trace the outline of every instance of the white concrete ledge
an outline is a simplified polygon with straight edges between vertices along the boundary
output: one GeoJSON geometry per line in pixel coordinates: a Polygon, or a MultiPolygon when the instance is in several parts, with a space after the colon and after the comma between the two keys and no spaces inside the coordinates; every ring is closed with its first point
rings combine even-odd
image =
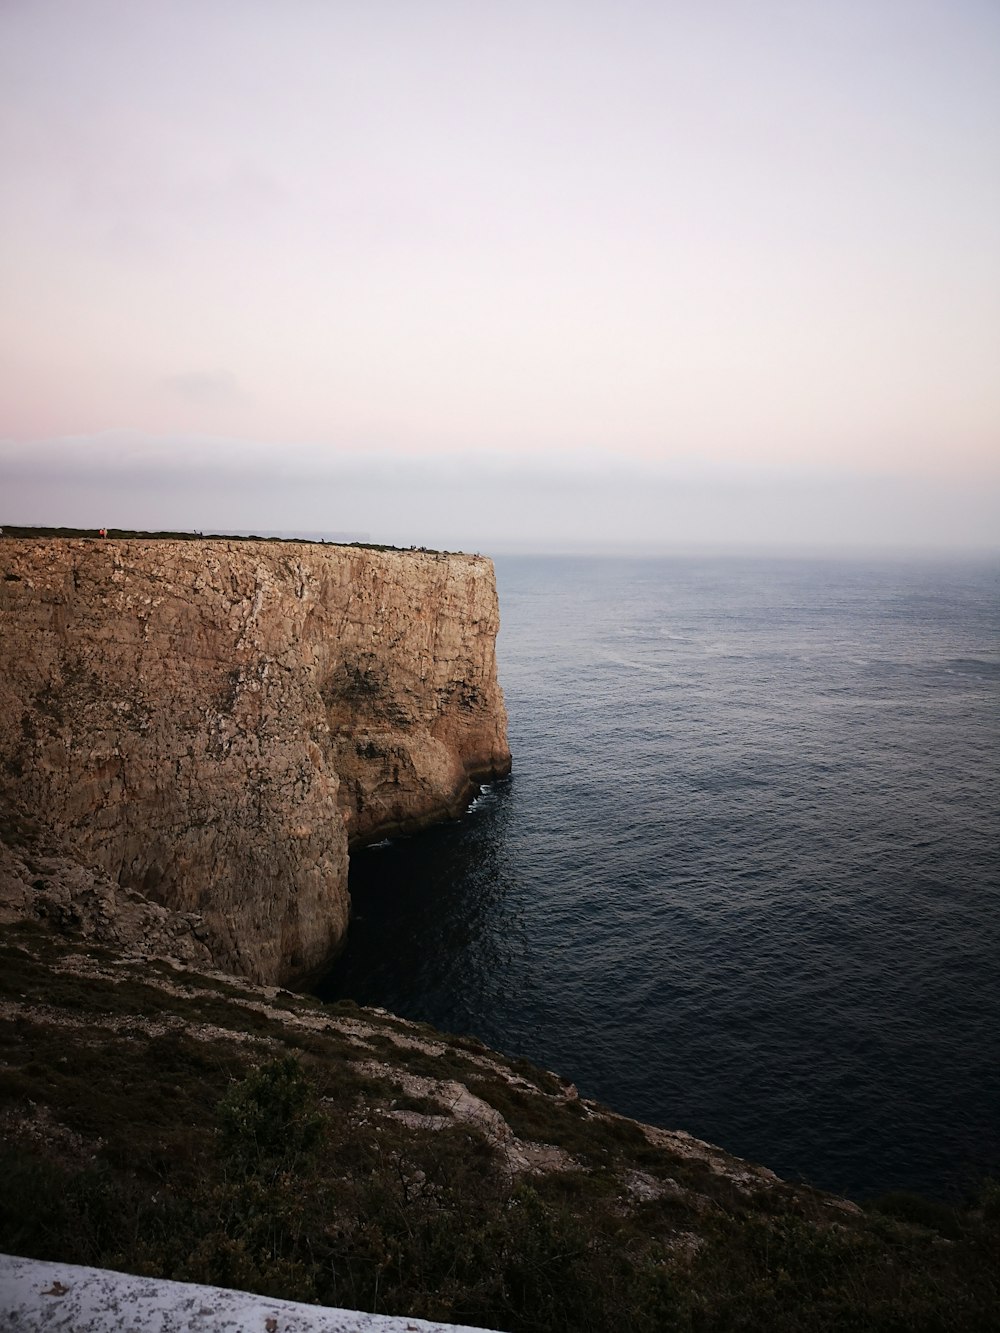
{"type": "Polygon", "coordinates": [[[23,1333],[54,1329],[66,1333],[484,1333],[470,1328],[402,1317],[384,1316],[285,1301],[227,1289],[129,1275],[106,1270],[0,1255],[0,1326],[23,1333]]]}

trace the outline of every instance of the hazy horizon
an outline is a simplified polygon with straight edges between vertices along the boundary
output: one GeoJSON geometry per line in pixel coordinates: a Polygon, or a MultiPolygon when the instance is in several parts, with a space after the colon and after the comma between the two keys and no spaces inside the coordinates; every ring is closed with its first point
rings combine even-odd
{"type": "Polygon", "coordinates": [[[379,543],[488,550],[706,547],[996,550],[1000,541],[1000,10],[984,2],[738,3],[706,9],[670,3],[545,0],[486,9],[449,0],[240,3],[12,0],[0,10],[0,157],[6,188],[0,230],[5,293],[0,315],[0,522],[97,527],[362,531],[379,543]]]}
{"type": "Polygon", "coordinates": [[[543,461],[479,458],[456,469],[454,460],[368,455],[327,465],[269,470],[266,461],[239,464],[224,453],[213,463],[141,450],[128,457],[49,447],[43,467],[37,447],[7,454],[0,524],[242,533],[343,534],[351,540],[492,553],[667,553],[678,550],[753,552],[900,552],[943,551],[1000,553],[1000,505],[992,491],[928,486],[907,478],[814,473],[786,474],[631,466],[553,467],[543,461]]]}

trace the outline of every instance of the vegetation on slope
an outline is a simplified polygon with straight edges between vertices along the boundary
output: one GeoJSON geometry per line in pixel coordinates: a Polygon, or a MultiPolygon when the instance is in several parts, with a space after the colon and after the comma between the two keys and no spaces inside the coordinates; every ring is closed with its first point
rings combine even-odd
{"type": "Polygon", "coordinates": [[[507,1061],[470,1039],[452,1039],[382,1013],[335,1006],[151,960],[129,960],[25,926],[11,928],[0,952],[0,1037],[2,1044],[0,1247],[12,1253],[247,1289],[293,1299],[518,1330],[983,1329],[996,1327],[1000,1192],[988,1189],[976,1211],[960,1212],[897,1197],[887,1213],[868,1212],[776,1178],[685,1136],[650,1130],[578,1098],[570,1085],[521,1061],[507,1061]]]}
{"type": "MultiPolygon", "coordinates": [[[[392,545],[355,540],[349,541],[337,541],[304,537],[284,537],[193,531],[151,531],[109,528],[103,533],[107,540],[152,540],[193,541],[216,540],[235,542],[263,542],[287,544],[340,546],[379,551],[405,551],[417,549],[424,554],[451,554],[425,547],[415,548],[403,548],[392,545]]],[[[0,525],[0,535],[17,538],[102,539],[99,531],[92,528],[58,527],[11,525],[0,525]]]]}

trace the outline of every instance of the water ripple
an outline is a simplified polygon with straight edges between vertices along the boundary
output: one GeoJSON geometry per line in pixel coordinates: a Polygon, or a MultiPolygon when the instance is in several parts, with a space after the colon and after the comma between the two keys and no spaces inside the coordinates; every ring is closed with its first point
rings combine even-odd
{"type": "Polygon", "coordinates": [[[1000,630],[996,566],[669,560],[644,562],[511,559],[497,563],[504,625],[499,647],[515,760],[514,776],[484,792],[468,819],[356,857],[351,876],[356,915],[348,950],[322,989],[391,1008],[538,1060],[571,1076],[585,1092],[650,1121],[683,1127],[787,1174],[857,1194],[898,1187],[955,1194],[985,1170],[1000,1171],[1000,876],[997,869],[1000,630]]]}

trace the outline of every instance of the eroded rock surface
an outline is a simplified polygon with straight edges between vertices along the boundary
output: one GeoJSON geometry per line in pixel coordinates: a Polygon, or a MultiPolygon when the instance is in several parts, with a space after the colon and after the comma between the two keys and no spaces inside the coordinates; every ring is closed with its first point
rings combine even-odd
{"type": "Polygon", "coordinates": [[[66,855],[118,885],[183,914],[201,916],[215,963],[262,982],[306,978],[337,950],[348,923],[348,846],[458,814],[479,783],[509,771],[506,718],[496,674],[497,603],[492,563],[482,557],[262,542],[18,538],[0,541],[0,794],[9,808],[41,821],[66,855]]]}
{"type": "Polygon", "coordinates": [[[0,798],[0,928],[19,922],[34,922],[64,936],[98,944],[129,957],[159,957],[193,965],[210,966],[213,960],[209,930],[200,914],[177,912],[117,883],[101,868],[84,864],[43,821],[29,818],[0,798]]]}

